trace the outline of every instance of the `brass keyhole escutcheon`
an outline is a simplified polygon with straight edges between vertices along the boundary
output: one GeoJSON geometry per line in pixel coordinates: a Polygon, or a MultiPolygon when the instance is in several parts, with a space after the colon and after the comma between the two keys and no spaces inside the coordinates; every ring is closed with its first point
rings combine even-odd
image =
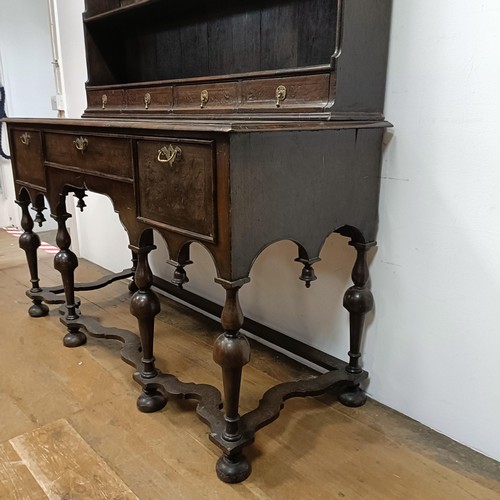
{"type": "Polygon", "coordinates": [[[25,132],[20,137],[20,141],[23,145],[28,146],[29,146],[31,139],[31,137],[29,133],[25,132]]]}
{"type": "Polygon", "coordinates": [[[287,90],[285,86],[281,85],[276,88],[276,94],[275,92],[276,98],[276,107],[280,107],[282,102],[286,99],[287,94],[287,90]]]}
{"type": "Polygon", "coordinates": [[[150,105],[152,100],[151,95],[150,93],[146,93],[144,96],[144,102],[146,111],[148,108],[149,110],[149,105],[150,105]]]}
{"type": "Polygon", "coordinates": [[[203,110],[204,106],[208,103],[209,98],[209,94],[207,90],[202,90],[200,95],[201,101],[200,106],[203,110]]]}
{"type": "Polygon", "coordinates": [[[106,94],[103,94],[101,100],[102,105],[102,109],[105,109],[108,101],[108,98],[106,94]]]}
{"type": "Polygon", "coordinates": [[[79,137],[73,141],[75,148],[83,154],[87,149],[88,147],[88,139],[83,137],[79,137]]]}
{"type": "Polygon", "coordinates": [[[168,163],[172,167],[176,159],[182,155],[182,149],[178,146],[173,146],[171,143],[169,146],[165,146],[158,150],[158,155],[157,160],[162,163],[168,163]]]}

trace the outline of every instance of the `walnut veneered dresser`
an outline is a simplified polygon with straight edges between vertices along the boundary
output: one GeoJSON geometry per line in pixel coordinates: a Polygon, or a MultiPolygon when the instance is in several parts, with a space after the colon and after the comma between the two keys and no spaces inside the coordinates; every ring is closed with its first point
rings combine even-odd
{"type": "MultiPolygon", "coordinates": [[[[277,418],[286,398],[320,394],[337,386],[342,404],[360,407],[366,398],[359,384],[368,376],[359,363],[364,316],[374,304],[368,287],[367,250],[376,243],[382,137],[387,126],[383,112],[391,1],[385,0],[285,0],[249,1],[87,0],[83,18],[89,79],[86,88],[88,105],[82,119],[10,119],[8,123],[17,199],[23,213],[20,246],[26,251],[31,277],[31,316],[45,316],[48,303],[66,303],[64,346],[75,347],[85,343],[87,334],[100,338],[115,338],[123,342],[122,357],[137,369],[134,378],[143,388],[136,405],[143,413],[162,410],[168,398],[185,397],[198,399],[197,415],[210,426],[210,438],[223,452],[216,468],[220,480],[236,483],[247,478],[251,469],[241,450],[253,442],[256,431],[277,418]],[[297,244],[297,261],[303,265],[301,278],[308,287],[315,278],[313,266],[325,240],[333,231],[348,237],[357,254],[352,274],[353,284],[344,295],[344,307],[350,312],[350,347],[348,363],[319,355],[312,359],[329,370],[313,379],[283,383],[267,391],[256,409],[240,417],[238,410],[242,367],[251,360],[248,341],[240,331],[244,320],[238,300],[238,291],[248,280],[253,262],[268,245],[284,239],[297,244]],[[212,254],[217,269],[216,281],[226,289],[226,301],[220,317],[224,331],[214,345],[214,359],[222,368],[224,398],[215,387],[202,384],[186,384],[156,368],[153,353],[154,318],[161,306],[151,287],[163,283],[152,275],[147,258],[153,248],[153,228],[165,238],[174,272],[169,290],[185,285],[190,243],[199,242],[212,254]],[[134,261],[131,269],[90,284],[74,284],[74,271],[78,264],[66,226],[68,193],[74,193],[83,211],[86,190],[109,195],[129,236],[134,261]],[[138,318],[139,336],[127,331],[107,330],[80,312],[74,291],[93,289],[126,276],[131,277],[131,313],[138,318]],[[43,223],[44,199],[58,224],[56,266],[62,277],[63,287],[40,288],[36,254],[40,241],[33,229],[35,222],[43,223]],[[38,213],[33,221],[29,205],[38,213]]],[[[289,341],[290,351],[301,343],[289,341]]]]}

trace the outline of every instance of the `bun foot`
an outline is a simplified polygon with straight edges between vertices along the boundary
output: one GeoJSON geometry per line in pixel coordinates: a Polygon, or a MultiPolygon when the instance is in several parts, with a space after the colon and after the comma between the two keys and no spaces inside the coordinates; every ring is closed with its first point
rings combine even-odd
{"type": "Polygon", "coordinates": [[[359,407],[365,404],[367,400],[367,397],[365,393],[360,387],[359,385],[348,387],[345,392],[341,393],[338,397],[339,402],[345,406],[350,407],[359,407]]]}
{"type": "Polygon", "coordinates": [[[167,404],[167,400],[164,395],[155,389],[145,389],[138,398],[137,401],[137,406],[138,410],[144,413],[153,413],[158,411],[164,408],[167,404]]]}
{"type": "Polygon", "coordinates": [[[243,454],[240,453],[233,456],[229,455],[222,455],[217,462],[216,467],[216,472],[219,479],[226,483],[239,483],[248,478],[251,473],[251,466],[243,454]]]}
{"type": "Polygon", "coordinates": [[[49,310],[48,306],[42,303],[38,303],[36,302],[29,308],[28,312],[31,317],[36,317],[34,318],[47,316],[49,312],[49,310]]]}
{"type": "Polygon", "coordinates": [[[85,333],[78,331],[70,331],[64,336],[63,341],[64,346],[71,348],[78,347],[85,344],[87,340],[85,333]]]}

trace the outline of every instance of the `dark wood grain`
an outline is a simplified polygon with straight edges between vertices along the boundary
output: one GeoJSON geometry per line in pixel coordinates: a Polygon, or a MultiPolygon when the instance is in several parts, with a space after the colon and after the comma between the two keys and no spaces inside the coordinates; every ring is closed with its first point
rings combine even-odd
{"type": "Polygon", "coordinates": [[[263,10],[261,14],[261,70],[278,68],[297,67],[297,27],[298,21],[296,3],[291,2],[275,5],[263,10]]]}
{"type": "Polygon", "coordinates": [[[157,68],[158,76],[159,80],[177,79],[181,77],[182,59],[181,30],[175,23],[166,26],[158,31],[156,38],[157,68]]]}
{"type": "Polygon", "coordinates": [[[288,240],[295,242],[303,248],[308,259],[318,258],[327,235],[346,226],[356,229],[366,242],[374,241],[376,233],[378,218],[377,213],[380,177],[380,147],[383,129],[372,129],[283,132],[260,132],[234,135],[231,139],[231,156],[233,163],[231,180],[233,255],[233,278],[247,276],[252,263],[259,253],[275,241],[288,240]],[[259,225],[258,231],[253,231],[257,220],[259,225]],[[245,238],[251,232],[252,238],[245,238]]]}
{"type": "Polygon", "coordinates": [[[105,136],[82,135],[62,133],[49,133],[45,135],[46,161],[61,165],[75,167],[87,171],[93,171],[117,176],[132,180],[132,153],[130,141],[126,139],[105,137],[105,136]],[[85,150],[79,151],[75,142],[81,137],[88,141],[85,150]]]}
{"type": "Polygon", "coordinates": [[[94,111],[105,113],[109,112],[111,110],[116,110],[120,111],[124,108],[125,104],[124,91],[121,89],[108,89],[92,90],[87,91],[88,108],[94,111]]]}
{"type": "Polygon", "coordinates": [[[227,47],[226,50],[232,49],[232,54],[233,66],[228,68],[224,73],[241,73],[253,71],[260,66],[261,41],[260,36],[260,11],[246,11],[248,12],[236,13],[231,18],[232,35],[231,39],[232,45],[227,47]]]}
{"type": "Polygon", "coordinates": [[[165,112],[171,109],[173,101],[173,90],[172,86],[163,86],[161,87],[143,87],[136,89],[127,89],[125,92],[126,112],[143,111],[147,110],[151,111],[160,110],[165,112]],[[149,103],[146,105],[145,95],[149,94],[149,103]]]}
{"type": "Polygon", "coordinates": [[[184,230],[191,234],[197,233],[213,242],[216,236],[215,229],[215,166],[213,160],[213,144],[209,142],[201,142],[195,143],[165,140],[161,142],[155,141],[139,141],[137,145],[138,151],[138,199],[140,208],[138,216],[152,224],[169,226],[175,230],[180,231],[184,230]],[[157,161],[160,149],[171,145],[181,148],[181,152],[172,165],[157,161]]]}
{"type": "Polygon", "coordinates": [[[327,104],[329,91],[330,77],[327,73],[318,75],[246,80],[241,84],[242,103],[240,107],[244,111],[269,110],[278,111],[286,113],[293,109],[321,109],[327,104]],[[280,104],[279,109],[277,105],[276,89],[280,86],[285,86],[286,90],[286,98],[280,104]]]}
{"type": "Polygon", "coordinates": [[[114,59],[123,60],[126,68],[126,72],[122,83],[141,81],[152,81],[158,79],[157,64],[157,51],[156,34],[150,29],[149,24],[132,22],[118,27],[118,33],[123,33],[122,38],[122,48],[120,52],[111,55],[114,59]]]}
{"type": "Polygon", "coordinates": [[[17,179],[26,181],[39,186],[44,186],[45,182],[41,138],[39,131],[27,129],[15,129],[11,131],[10,141],[11,147],[11,155],[14,159],[13,165],[15,166],[17,179]]]}
{"type": "Polygon", "coordinates": [[[297,66],[307,66],[325,63],[334,52],[336,34],[337,4],[337,0],[310,0],[306,2],[300,2],[298,6],[297,39],[297,66]]]}
{"type": "MultiPolygon", "coordinates": [[[[267,2],[254,0],[243,5],[226,1],[209,4],[195,0],[176,4],[147,0],[130,2],[118,7],[114,3],[89,6],[92,15],[86,17],[86,42],[89,73],[89,86],[121,85],[162,80],[172,81],[192,78],[201,80],[239,74],[277,72],[325,65],[325,74],[330,75],[327,102],[330,119],[382,119],[391,4],[391,0],[274,0],[267,2]]],[[[310,101],[300,112],[324,109],[324,95],[318,95],[309,88],[310,101]]],[[[237,112],[240,102],[236,98],[234,106],[216,110],[216,114],[237,112]]],[[[116,115],[117,108],[111,105],[103,114],[116,115]]],[[[89,103],[89,111],[98,113],[95,103],[89,103]]],[[[186,112],[181,108],[164,111],[182,114],[186,112]]],[[[258,111],[276,111],[262,107],[258,111]]],[[[286,113],[286,106],[278,115],[286,113]]]]}
{"type": "MultiPolygon", "coordinates": [[[[22,209],[21,226],[24,231],[19,240],[19,247],[24,250],[29,269],[31,286],[27,293],[29,294],[41,291],[38,274],[38,266],[37,251],[41,243],[39,236],[33,232],[34,222],[29,212],[30,202],[29,198],[24,191],[16,202],[22,209]]],[[[28,312],[31,317],[42,317],[47,315],[49,311],[48,307],[44,305],[39,297],[31,297],[33,303],[28,312]]]]}
{"type": "Polygon", "coordinates": [[[238,54],[233,51],[233,40],[234,32],[231,18],[222,17],[210,22],[207,27],[208,47],[208,74],[224,74],[229,72],[229,68],[234,68],[235,62],[235,58],[244,54],[238,54]],[[220,47],[225,47],[227,50],[221,50],[220,47]]]}
{"type": "Polygon", "coordinates": [[[128,65],[126,58],[117,56],[117,54],[126,54],[123,33],[127,31],[124,26],[116,25],[111,27],[104,25],[89,26],[84,25],[85,42],[88,73],[89,77],[88,84],[93,85],[106,85],[126,82],[126,69],[128,65]],[[114,36],[109,36],[111,30],[114,36]]]}
{"type": "Polygon", "coordinates": [[[183,27],[180,34],[182,63],[181,76],[186,77],[201,76],[199,75],[209,74],[209,60],[208,31],[207,23],[203,21],[199,23],[183,27]]]}
{"type": "Polygon", "coordinates": [[[233,110],[237,108],[240,98],[240,86],[238,82],[229,82],[225,83],[213,83],[198,85],[179,85],[174,88],[174,110],[184,112],[195,112],[199,114],[203,112],[213,112],[214,110],[223,111],[233,110]],[[208,94],[208,100],[201,107],[201,92],[205,90],[208,94]]]}
{"type": "Polygon", "coordinates": [[[381,119],[384,101],[386,72],[392,0],[350,0],[344,2],[344,6],[341,51],[335,63],[336,67],[336,100],[333,108],[337,114],[347,116],[358,116],[362,113],[369,113],[376,117],[377,111],[381,119]]]}
{"type": "Polygon", "coordinates": [[[31,204],[37,213],[36,221],[43,223],[44,196],[58,225],[56,267],[61,275],[66,303],[63,323],[69,328],[63,343],[72,348],[86,342],[86,332],[99,338],[114,338],[125,343],[121,356],[138,370],[133,377],[143,388],[136,405],[143,412],[159,411],[171,396],[198,400],[197,413],[210,427],[209,438],[223,451],[215,469],[220,480],[230,483],[245,481],[252,469],[242,451],[254,441],[256,431],[276,419],[288,398],[322,394],[333,388],[341,390],[340,402],[348,406],[360,406],[367,399],[359,383],[367,378],[360,361],[364,317],[374,304],[369,288],[366,252],[375,242],[380,179],[380,160],[383,131],[388,125],[382,118],[391,0],[251,0],[247,2],[191,0],[176,3],[157,0],[86,0],[84,23],[89,80],[87,84],[88,105],[83,120],[7,120],[11,144],[17,200],[23,212],[21,246],[26,252],[32,286],[28,294],[39,317],[46,311],[41,301],[59,303],[61,288],[41,289],[38,278],[36,252],[39,242],[29,210],[31,204]],[[343,299],[350,316],[350,364],[323,357],[317,351],[265,328],[260,330],[267,340],[311,354],[329,372],[314,379],[280,384],[266,392],[256,409],[240,416],[243,368],[250,360],[250,345],[241,331],[244,319],[237,292],[249,279],[250,268],[265,248],[280,240],[294,241],[303,270],[299,278],[309,287],[316,278],[314,263],[318,261],[324,241],[333,231],[349,238],[357,253],[352,274],[353,282],[343,299]],[[224,408],[217,388],[202,384],[187,384],[157,369],[154,357],[155,318],[161,310],[147,256],[154,250],[153,228],[165,242],[178,292],[189,283],[190,244],[200,243],[214,259],[216,282],[224,287],[227,298],[220,314],[223,331],[214,344],[213,359],[221,368],[224,408]],[[74,284],[74,272],[79,262],[70,247],[66,198],[72,192],[83,210],[87,190],[108,196],[128,235],[133,257],[131,313],[136,317],[140,338],[122,330],[104,329],[82,316],[74,291],[100,287],[104,282],[82,285],[74,284]]]}

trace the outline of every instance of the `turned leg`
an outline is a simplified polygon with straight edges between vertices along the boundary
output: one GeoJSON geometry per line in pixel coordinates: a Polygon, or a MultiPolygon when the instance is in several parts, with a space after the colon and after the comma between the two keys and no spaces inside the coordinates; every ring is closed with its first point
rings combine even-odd
{"type": "MultiPolygon", "coordinates": [[[[357,258],[352,273],[352,280],[354,284],[345,292],[343,303],[344,307],[349,311],[350,319],[350,338],[349,363],[345,369],[350,373],[357,374],[362,372],[359,362],[361,355],[360,350],[365,317],[367,313],[373,308],[373,296],[367,285],[369,277],[369,272],[366,258],[367,250],[372,247],[376,243],[365,244],[352,241],[348,244],[353,245],[357,252],[357,258]]],[[[347,406],[354,407],[363,405],[366,401],[366,396],[364,392],[358,385],[351,386],[343,393],[339,397],[339,401],[347,406]]]]}
{"type": "Polygon", "coordinates": [[[150,251],[156,248],[153,244],[132,249],[137,253],[137,268],[135,274],[135,282],[138,288],[131,300],[130,311],[138,320],[142,351],[141,367],[139,373],[140,378],[145,382],[144,388],[142,393],[137,400],[137,406],[140,411],[146,413],[154,412],[162,409],[166,404],[167,400],[161,393],[154,388],[148,387],[147,380],[156,377],[158,371],[155,366],[155,359],[153,355],[154,329],[154,318],[160,311],[160,305],[158,297],[151,289],[153,277],[148,261],[148,255],[150,251]]]}
{"type": "MultiPolygon", "coordinates": [[[[221,322],[225,332],[218,337],[215,343],[213,356],[215,362],[221,366],[222,370],[224,393],[224,411],[225,429],[222,436],[225,441],[235,442],[241,439],[240,416],[238,412],[242,370],[243,366],[250,361],[250,346],[245,336],[239,331],[243,323],[243,316],[238,298],[238,291],[247,280],[242,280],[236,283],[230,283],[219,280],[226,290],[226,299],[221,318],[221,322]]],[[[250,474],[252,468],[240,451],[233,454],[225,454],[217,461],[216,470],[219,479],[228,483],[237,483],[246,479],[250,474]]]]}
{"type": "Polygon", "coordinates": [[[78,265],[78,260],[75,254],[70,250],[71,240],[69,233],[66,226],[66,220],[72,216],[66,210],[65,201],[65,197],[61,197],[61,200],[53,217],[56,221],[58,225],[58,229],[56,239],[56,243],[60,250],[55,256],[54,261],[54,266],[56,270],[60,272],[64,288],[67,312],[65,317],[68,327],[68,331],[63,339],[63,344],[67,347],[77,347],[86,343],[86,337],[84,333],[79,331],[79,327],[71,323],[79,317],[76,311],[74,280],[74,272],[78,265]]]}
{"type": "MultiPolygon", "coordinates": [[[[39,284],[37,256],[37,250],[41,243],[38,235],[33,232],[34,222],[29,212],[29,201],[23,200],[16,203],[21,207],[22,213],[21,225],[24,231],[19,240],[19,247],[25,251],[30,274],[31,287],[30,292],[37,293],[41,291],[39,284]]],[[[31,317],[42,317],[48,315],[49,309],[40,299],[33,299],[33,305],[29,308],[28,312],[31,317]]]]}

